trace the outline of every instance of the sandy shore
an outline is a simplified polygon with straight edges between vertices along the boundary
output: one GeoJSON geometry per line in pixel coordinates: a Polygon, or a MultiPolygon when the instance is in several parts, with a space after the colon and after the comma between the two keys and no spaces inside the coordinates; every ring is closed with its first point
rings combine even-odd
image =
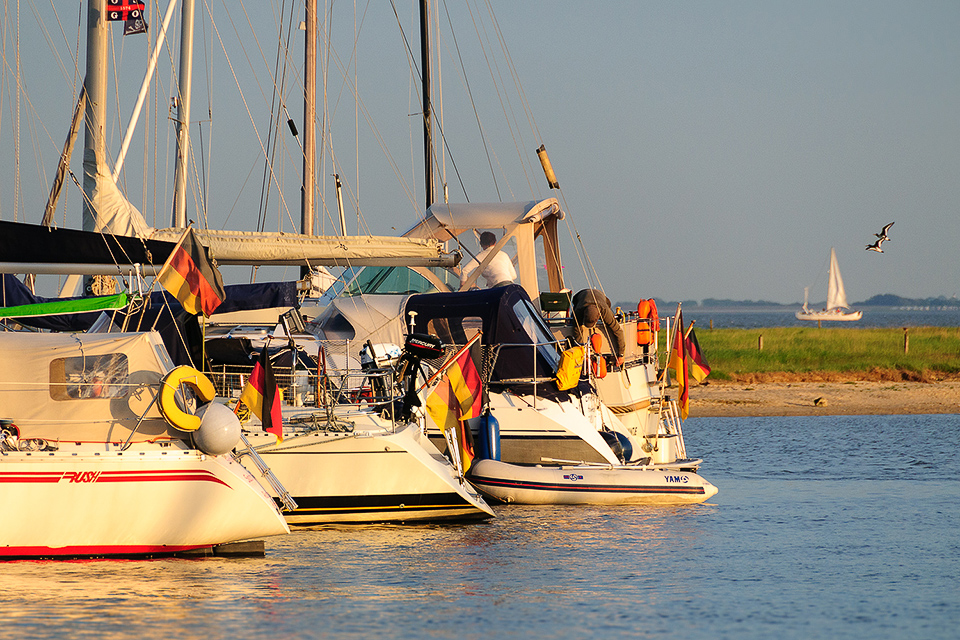
{"type": "MultiPolygon", "coordinates": [[[[960,381],[924,382],[871,382],[867,381],[827,382],[752,383],[716,381],[708,381],[704,384],[693,386],[690,393],[690,417],[819,415],[960,414],[960,381]]],[[[672,396],[676,393],[676,388],[670,390],[672,396]]]]}

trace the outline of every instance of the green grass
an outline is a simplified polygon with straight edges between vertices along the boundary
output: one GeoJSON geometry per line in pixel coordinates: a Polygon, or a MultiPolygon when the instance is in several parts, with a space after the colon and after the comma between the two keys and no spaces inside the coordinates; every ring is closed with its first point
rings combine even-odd
{"type": "Polygon", "coordinates": [[[712,369],[711,378],[720,380],[733,378],[745,374],[783,372],[798,374],[817,372],[859,373],[881,370],[896,370],[921,374],[925,372],[960,374],[960,327],[917,327],[908,329],[909,349],[904,354],[904,330],[900,328],[867,329],[849,328],[815,328],[703,329],[697,326],[697,337],[712,369]],[[761,335],[763,348],[759,349],[761,335]]]}

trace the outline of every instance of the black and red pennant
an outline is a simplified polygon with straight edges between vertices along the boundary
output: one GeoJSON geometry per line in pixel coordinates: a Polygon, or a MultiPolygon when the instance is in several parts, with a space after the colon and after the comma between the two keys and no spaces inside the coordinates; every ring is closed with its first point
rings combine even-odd
{"type": "Polygon", "coordinates": [[[138,19],[142,18],[145,7],[145,3],[126,0],[107,0],[106,12],[108,21],[112,21],[138,19]]]}

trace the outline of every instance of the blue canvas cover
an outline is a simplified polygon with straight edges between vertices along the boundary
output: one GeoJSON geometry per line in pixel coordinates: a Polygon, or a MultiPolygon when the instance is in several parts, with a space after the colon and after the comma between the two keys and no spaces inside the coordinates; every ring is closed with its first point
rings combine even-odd
{"type": "Polygon", "coordinates": [[[490,383],[553,378],[560,358],[556,346],[547,343],[553,341],[553,336],[521,286],[513,284],[497,288],[458,292],[413,295],[406,302],[403,317],[408,319],[411,311],[416,312],[413,332],[437,335],[445,344],[464,345],[478,327],[483,330],[482,344],[489,352],[499,344],[499,353],[489,379],[490,383]]]}

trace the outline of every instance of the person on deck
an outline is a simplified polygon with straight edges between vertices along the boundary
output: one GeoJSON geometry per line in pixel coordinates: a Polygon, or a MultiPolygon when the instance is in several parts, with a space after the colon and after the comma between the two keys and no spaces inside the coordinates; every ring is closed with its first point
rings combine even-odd
{"type": "MultiPolygon", "coordinates": [[[[484,279],[489,289],[513,283],[517,279],[517,274],[510,258],[503,251],[498,251],[480,274],[484,279]]],[[[480,234],[481,252],[461,270],[461,285],[469,278],[472,273],[487,256],[498,241],[494,233],[487,231],[480,234]]]]}
{"type": "Polygon", "coordinates": [[[626,344],[623,330],[616,318],[611,305],[611,301],[600,291],[593,289],[585,289],[576,293],[572,299],[574,322],[574,337],[578,344],[585,344],[589,340],[589,336],[597,326],[599,320],[603,320],[603,328],[610,343],[618,367],[623,364],[626,344]]]}

